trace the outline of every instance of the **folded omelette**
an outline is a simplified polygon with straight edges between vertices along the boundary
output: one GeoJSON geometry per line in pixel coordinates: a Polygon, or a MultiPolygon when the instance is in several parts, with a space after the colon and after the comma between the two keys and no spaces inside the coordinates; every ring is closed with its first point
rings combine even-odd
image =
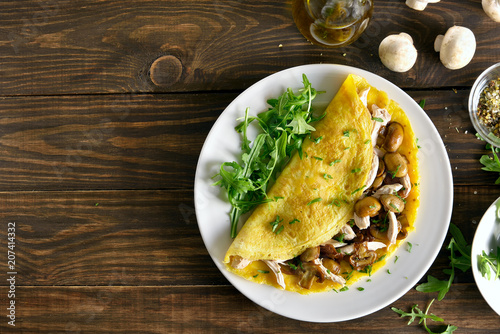
{"type": "Polygon", "coordinates": [[[327,107],[326,116],[315,125],[314,137],[321,141],[305,140],[302,147],[303,155],[294,154],[268,192],[268,197],[280,199],[256,207],[228,249],[224,261],[228,270],[249,280],[304,294],[329,290],[354,282],[360,275],[370,274],[383,264],[382,256],[391,252],[412,228],[418,205],[418,189],[410,186],[418,181],[415,138],[409,122],[402,109],[384,93],[370,86],[364,78],[350,74],[327,107]],[[396,153],[387,151],[384,142],[398,140],[396,153]],[[403,158],[402,163],[391,171],[390,167],[396,154],[403,158]],[[367,216],[359,208],[363,202],[370,202],[360,208],[371,212],[367,216]],[[399,131],[395,140],[392,132],[399,131]],[[403,166],[406,174],[400,173],[403,166]]]}

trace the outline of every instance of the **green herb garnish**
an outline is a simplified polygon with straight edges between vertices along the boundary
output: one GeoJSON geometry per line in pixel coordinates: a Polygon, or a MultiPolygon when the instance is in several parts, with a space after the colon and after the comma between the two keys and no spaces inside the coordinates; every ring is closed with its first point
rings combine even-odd
{"type": "Polygon", "coordinates": [[[370,119],[378,122],[383,122],[385,121],[381,118],[377,117],[373,117],[370,119]]]}
{"type": "Polygon", "coordinates": [[[422,292],[438,292],[438,300],[442,300],[450,288],[455,276],[455,268],[462,270],[464,272],[471,267],[471,245],[467,244],[467,243],[461,232],[456,225],[450,223],[450,232],[452,237],[447,248],[450,250],[450,261],[451,269],[442,270],[445,274],[450,275],[448,280],[440,280],[430,275],[427,276],[427,282],[423,283],[416,287],[416,290],[422,292]]]}
{"type": "MultiPolygon", "coordinates": [[[[494,148],[492,146],[491,150],[493,155],[493,158],[488,155],[484,155],[480,157],[480,162],[484,167],[481,168],[482,170],[500,173],[500,160],[494,148]]],[[[495,184],[500,184],[500,176],[495,182],[495,184]]]]}
{"type": "Polygon", "coordinates": [[[281,217],[278,214],[275,220],[269,224],[272,226],[272,233],[273,231],[276,235],[282,232],[283,228],[284,228],[282,224],[281,227],[279,224],[284,220],[279,218],[281,217]]]}
{"type": "Polygon", "coordinates": [[[363,185],[363,186],[359,188],[354,190],[351,194],[352,195],[360,191],[366,187],[366,185],[363,185]]]}
{"type": "Polygon", "coordinates": [[[269,271],[265,270],[262,270],[258,269],[257,271],[260,273],[265,274],[269,274],[269,271]]]}
{"type": "Polygon", "coordinates": [[[408,245],[407,250],[410,254],[413,246],[413,244],[411,242],[407,242],[407,247],[408,245]]]}
{"type": "Polygon", "coordinates": [[[429,334],[450,334],[457,330],[457,327],[448,324],[444,332],[437,333],[433,332],[428,328],[426,320],[428,319],[439,322],[444,322],[444,319],[438,317],[433,314],[428,312],[434,300],[434,298],[429,304],[425,311],[425,313],[420,310],[416,304],[412,306],[410,313],[402,311],[403,310],[393,307],[390,309],[397,313],[402,317],[411,317],[407,324],[409,325],[414,322],[416,318],[420,318],[419,323],[420,325],[423,321],[424,327],[429,334]]]}
{"type": "Polygon", "coordinates": [[[338,159],[333,161],[328,165],[332,166],[337,163],[340,163],[341,161],[341,159],[338,159]]]}
{"type": "Polygon", "coordinates": [[[497,247],[497,252],[495,255],[492,251],[488,254],[483,250],[481,255],[478,255],[478,267],[482,277],[486,277],[490,281],[492,273],[494,276],[494,280],[498,279],[500,275],[500,247],[497,247]]]}
{"type": "Polygon", "coordinates": [[[266,196],[267,186],[270,180],[274,179],[278,173],[296,150],[302,159],[302,142],[316,129],[310,124],[322,118],[324,114],[318,117],[313,116],[312,102],[319,92],[314,89],[305,75],[303,75],[303,88],[295,92],[289,87],[279,98],[267,100],[270,108],[254,117],[249,117],[249,109],[247,108],[242,122],[234,129],[242,135],[242,153],[240,162],[226,162],[221,165],[219,173],[213,177],[220,178],[213,184],[225,188],[228,199],[232,207],[230,214],[231,230],[230,234],[233,239],[237,235],[239,218],[260,203],[274,201],[266,196]],[[261,131],[252,143],[247,136],[247,131],[250,125],[254,120],[261,131]]]}
{"type": "Polygon", "coordinates": [[[312,200],[308,203],[307,202],[307,206],[308,206],[315,203],[322,201],[322,198],[318,197],[319,198],[316,198],[312,200]]]}

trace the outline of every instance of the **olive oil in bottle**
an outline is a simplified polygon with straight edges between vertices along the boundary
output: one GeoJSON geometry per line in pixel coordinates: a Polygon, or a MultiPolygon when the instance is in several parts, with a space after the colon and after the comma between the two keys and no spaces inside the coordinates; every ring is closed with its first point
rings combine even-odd
{"type": "Polygon", "coordinates": [[[297,27],[307,40],[315,44],[328,47],[339,47],[347,45],[355,41],[362,33],[366,28],[371,18],[373,10],[373,0],[293,0],[292,8],[294,20],[297,27]]]}

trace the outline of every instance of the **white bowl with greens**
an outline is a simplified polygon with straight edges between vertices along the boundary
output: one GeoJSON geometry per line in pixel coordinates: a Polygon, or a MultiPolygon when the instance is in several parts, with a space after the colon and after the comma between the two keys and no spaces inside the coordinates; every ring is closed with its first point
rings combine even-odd
{"type": "Polygon", "coordinates": [[[472,246],[471,256],[472,268],[475,281],[483,297],[493,310],[500,315],[500,256],[500,198],[498,198],[487,210],[483,216],[476,230],[472,246]]]}

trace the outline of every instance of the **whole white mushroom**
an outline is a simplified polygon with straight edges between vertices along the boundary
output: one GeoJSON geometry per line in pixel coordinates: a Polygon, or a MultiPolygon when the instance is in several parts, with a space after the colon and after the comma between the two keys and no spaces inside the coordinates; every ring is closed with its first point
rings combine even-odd
{"type": "Polygon", "coordinates": [[[465,67],[473,58],[476,48],[476,41],[473,32],[468,28],[460,26],[453,26],[446,31],[445,35],[438,35],[435,40],[434,45],[435,51],[440,53],[440,59],[444,66],[453,70],[459,69],[465,67]]]}
{"type": "Polygon", "coordinates": [[[500,0],[482,0],[482,7],[485,13],[492,19],[496,22],[500,22],[500,0]]]}
{"type": "Polygon", "coordinates": [[[397,72],[405,72],[411,69],[415,64],[417,57],[417,51],[413,44],[411,36],[405,33],[398,34],[390,35],[383,39],[379,46],[379,56],[383,64],[392,71],[397,72]]]}
{"type": "Polygon", "coordinates": [[[406,5],[411,8],[416,10],[423,11],[426,7],[428,3],[436,3],[440,1],[441,0],[406,0],[406,5]]]}

